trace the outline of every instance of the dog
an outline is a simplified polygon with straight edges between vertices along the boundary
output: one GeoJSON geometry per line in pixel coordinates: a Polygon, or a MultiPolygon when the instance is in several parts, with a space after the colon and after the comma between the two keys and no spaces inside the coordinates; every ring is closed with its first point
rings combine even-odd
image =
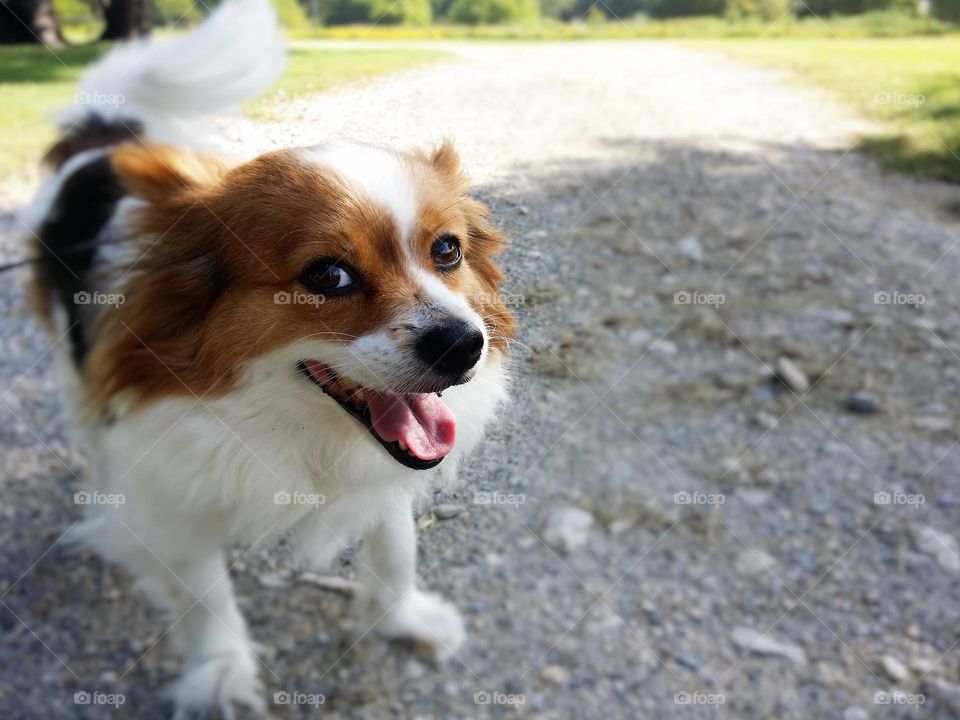
{"type": "Polygon", "coordinates": [[[227,0],[193,33],[159,44],[140,42],[113,49],[81,81],[78,103],[61,117],[63,136],[45,156],[54,171],[25,213],[38,255],[31,292],[36,313],[52,336],[55,362],[76,437],[88,457],[91,502],[69,539],[128,569],[151,601],[169,613],[185,664],[172,690],[176,717],[246,709],[262,716],[267,708],[249,633],[234,597],[224,550],[234,544],[257,545],[289,535],[302,563],[326,566],[346,547],[363,539],[354,609],[360,630],[416,642],[442,659],[456,652],[466,632],[454,606],[415,585],[415,510],[432,489],[454,483],[457,465],[471,452],[508,397],[507,349],[516,325],[499,292],[502,278],[497,259],[507,240],[491,223],[489,209],[471,196],[455,150],[445,141],[434,149],[407,152],[346,140],[277,151],[234,165],[196,145],[199,117],[256,96],[273,84],[282,67],[283,47],[268,0],[227,0]]]}

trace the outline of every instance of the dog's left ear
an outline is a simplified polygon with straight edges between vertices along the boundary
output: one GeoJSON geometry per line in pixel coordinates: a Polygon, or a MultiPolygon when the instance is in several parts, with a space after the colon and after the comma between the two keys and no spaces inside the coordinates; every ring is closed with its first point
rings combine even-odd
{"type": "MultiPolygon", "coordinates": [[[[489,222],[490,211],[486,205],[475,199],[464,197],[458,204],[467,219],[470,240],[468,254],[468,259],[473,255],[473,265],[480,264],[486,272],[481,273],[492,289],[496,289],[502,278],[493,259],[503,250],[507,243],[506,237],[489,222]]],[[[457,195],[466,195],[469,185],[461,167],[459,156],[450,141],[444,140],[442,144],[430,153],[428,160],[434,170],[457,195]]]]}
{"type": "Polygon", "coordinates": [[[490,222],[490,210],[484,203],[466,196],[469,184],[462,170],[459,157],[452,144],[446,140],[429,154],[428,161],[433,169],[440,177],[461,199],[457,204],[466,219],[468,235],[465,257],[479,286],[468,291],[473,307],[482,317],[489,331],[492,344],[502,351],[506,350],[507,342],[515,336],[516,326],[513,316],[503,301],[500,290],[503,278],[497,259],[508,243],[507,237],[490,222]]]}
{"type": "Polygon", "coordinates": [[[438,174],[456,193],[461,194],[467,190],[468,184],[462,170],[459,157],[452,143],[448,140],[444,140],[441,145],[432,152],[429,157],[429,163],[438,174]]]}

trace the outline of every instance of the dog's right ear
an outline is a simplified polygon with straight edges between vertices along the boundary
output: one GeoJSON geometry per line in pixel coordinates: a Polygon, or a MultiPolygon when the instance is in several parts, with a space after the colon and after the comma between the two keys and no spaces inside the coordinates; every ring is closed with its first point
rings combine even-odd
{"type": "Polygon", "coordinates": [[[98,337],[85,366],[93,392],[92,412],[105,408],[113,397],[128,390],[132,401],[145,401],[184,391],[198,395],[212,391],[231,374],[210,361],[199,361],[212,350],[205,345],[205,331],[210,312],[229,283],[222,256],[223,225],[210,208],[226,169],[219,161],[162,146],[128,145],[111,152],[112,169],[129,194],[147,203],[129,212],[123,225],[136,259],[129,267],[120,268],[117,288],[124,302],[99,314],[92,332],[98,337]]]}
{"type": "Polygon", "coordinates": [[[225,166],[216,158],[196,154],[161,145],[141,144],[127,144],[119,147],[111,153],[111,162],[114,171],[130,194],[156,205],[182,200],[196,192],[213,186],[225,171],[225,166]]]}

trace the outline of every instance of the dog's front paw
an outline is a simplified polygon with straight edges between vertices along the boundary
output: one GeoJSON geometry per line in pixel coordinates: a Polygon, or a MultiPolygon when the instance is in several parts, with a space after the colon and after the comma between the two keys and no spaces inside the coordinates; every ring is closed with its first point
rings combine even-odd
{"type": "Polygon", "coordinates": [[[214,657],[185,670],[171,690],[175,706],[174,720],[189,720],[195,718],[220,717],[224,720],[235,720],[239,718],[265,718],[268,712],[263,696],[263,689],[257,676],[256,662],[249,654],[232,653],[214,657]]]}
{"type": "Polygon", "coordinates": [[[366,620],[376,624],[376,629],[379,634],[390,639],[412,641],[419,650],[431,655],[441,661],[454,654],[462,644],[465,638],[464,624],[459,613],[454,606],[436,594],[413,590],[387,609],[377,613],[372,609],[368,609],[366,620]]]}

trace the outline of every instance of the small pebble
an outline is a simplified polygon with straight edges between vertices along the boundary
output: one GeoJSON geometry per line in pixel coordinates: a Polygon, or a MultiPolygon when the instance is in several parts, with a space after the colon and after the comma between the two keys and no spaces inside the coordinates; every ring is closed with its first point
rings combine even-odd
{"type": "Polygon", "coordinates": [[[618,536],[628,531],[634,527],[636,523],[635,519],[623,518],[622,519],[618,519],[611,522],[609,527],[611,534],[618,536]]]}
{"type": "Polygon", "coordinates": [[[910,673],[907,667],[898,659],[894,656],[888,654],[881,657],[880,664],[883,670],[892,681],[901,682],[909,677],[910,673]]]}
{"type": "Polygon", "coordinates": [[[694,236],[686,236],[677,243],[677,251],[695,262],[702,261],[704,254],[702,246],[698,238],[694,236]]]}
{"type": "Polygon", "coordinates": [[[741,464],[741,458],[734,456],[727,456],[719,459],[721,473],[720,478],[741,482],[746,481],[749,477],[749,473],[745,467],[741,464]]]}
{"type": "Polygon", "coordinates": [[[760,549],[748,549],[741,552],[735,560],[735,567],[741,574],[749,576],[761,575],[776,566],[776,561],[771,555],[760,549]]]}
{"type": "Polygon", "coordinates": [[[918,550],[934,558],[943,571],[953,574],[960,574],[960,549],[956,540],[951,536],[943,532],[937,531],[925,524],[914,529],[913,536],[914,542],[918,550]]]}
{"type": "Polygon", "coordinates": [[[564,666],[552,664],[544,667],[540,674],[541,680],[548,685],[562,685],[566,683],[569,678],[569,673],[564,666]]]}
{"type": "Polygon", "coordinates": [[[755,423],[764,430],[771,430],[779,424],[779,418],[774,414],[764,411],[759,411],[754,418],[755,423]]]}
{"type": "Polygon", "coordinates": [[[562,552],[567,553],[579,548],[587,542],[590,530],[594,522],[593,515],[577,507],[563,507],[552,510],[547,519],[543,533],[543,540],[555,549],[562,552]]]}
{"type": "Polygon", "coordinates": [[[926,676],[935,669],[938,663],[938,659],[934,657],[914,657],[909,659],[908,664],[910,669],[919,675],[926,676]]]}
{"type": "Polygon", "coordinates": [[[878,410],[878,405],[876,399],[870,394],[862,391],[850,395],[844,402],[845,409],[854,414],[867,415],[877,414],[878,410]]]}
{"type": "Polygon", "coordinates": [[[912,424],[915,428],[933,433],[947,432],[953,429],[956,425],[954,420],[948,417],[922,416],[913,419],[912,424]]]}
{"type": "Polygon", "coordinates": [[[802,394],[808,391],[810,387],[810,383],[805,373],[791,360],[785,356],[782,356],[777,360],[776,369],[777,376],[782,383],[798,394],[802,394]]]}
{"type": "Polygon", "coordinates": [[[673,656],[674,661],[681,666],[692,671],[697,671],[703,664],[702,658],[696,655],[690,654],[679,654],[673,656]]]}
{"type": "Polygon", "coordinates": [[[864,708],[857,706],[850,706],[843,712],[843,720],[869,720],[869,714],[864,708]]]}
{"type": "Polygon", "coordinates": [[[289,584],[286,578],[278,573],[265,573],[259,576],[259,582],[262,587],[270,589],[282,589],[288,587],[289,584]]]}
{"type": "Polygon", "coordinates": [[[467,505],[447,503],[438,505],[433,508],[433,513],[438,520],[448,520],[456,517],[463,513],[467,509],[467,505]]]}
{"type": "Polygon", "coordinates": [[[805,665],[807,661],[806,654],[802,648],[795,644],[778,640],[769,633],[761,633],[753,629],[741,627],[733,630],[731,637],[734,643],[740,650],[760,655],[783,657],[798,665],[805,665]]]}
{"type": "Polygon", "coordinates": [[[360,586],[357,582],[333,575],[320,575],[307,571],[303,571],[297,577],[298,581],[310,584],[329,591],[348,597],[354,596],[360,586]]]}
{"type": "Polygon", "coordinates": [[[662,355],[675,355],[678,351],[678,347],[674,342],[661,338],[654,343],[650,348],[650,351],[662,355]]]}

